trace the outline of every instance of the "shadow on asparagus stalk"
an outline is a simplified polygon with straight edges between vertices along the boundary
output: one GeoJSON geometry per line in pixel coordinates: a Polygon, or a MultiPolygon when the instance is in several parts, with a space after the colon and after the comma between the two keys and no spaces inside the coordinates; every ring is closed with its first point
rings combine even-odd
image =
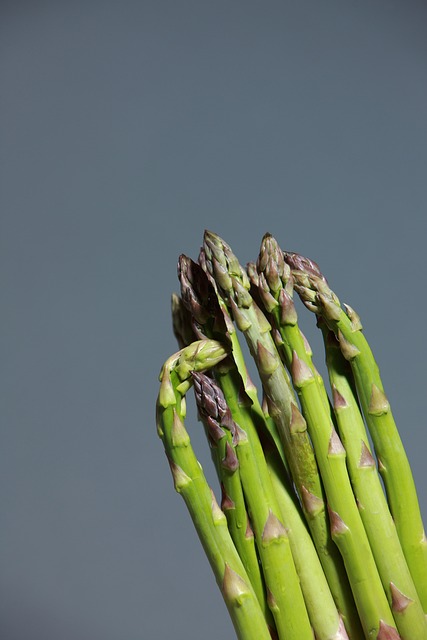
{"type": "Polygon", "coordinates": [[[343,307],[316,263],[297,254],[284,251],[270,234],[264,235],[257,260],[243,268],[227,243],[214,233],[206,230],[197,262],[181,254],[177,267],[181,291],[172,297],[173,328],[180,349],[162,367],[157,405],[157,426],[171,469],[176,490],[183,496],[225,601],[238,638],[245,640],[272,638],[280,640],[361,640],[427,640],[427,546],[412,474],[372,352],[364,336],[358,315],[348,304],[343,307]],[[187,392],[192,388],[218,478],[217,498],[195,456],[184,422],[187,392]],[[310,346],[301,332],[293,299],[295,291],[313,314],[322,333],[329,381],[323,380],[314,365],[310,346]],[[239,339],[246,341],[259,375],[259,385],[254,385],[248,373],[239,339]]]}

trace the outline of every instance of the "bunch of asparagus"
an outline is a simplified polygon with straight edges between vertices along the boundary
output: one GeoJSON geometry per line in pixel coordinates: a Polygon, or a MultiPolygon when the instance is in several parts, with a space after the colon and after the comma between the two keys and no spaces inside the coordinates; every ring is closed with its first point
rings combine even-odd
{"type": "Polygon", "coordinates": [[[157,404],[157,427],[171,468],[175,489],[183,496],[225,601],[238,638],[242,640],[340,640],[344,639],[411,640],[427,639],[427,544],[412,473],[381,381],[380,372],[362,330],[360,318],[350,306],[342,305],[315,262],[298,254],[284,251],[269,233],[263,237],[257,261],[243,268],[227,243],[214,233],[206,230],[197,262],[182,254],[177,265],[181,291],[172,297],[173,328],[180,349],[162,366],[157,404]],[[218,503],[193,450],[185,425],[186,395],[192,386],[218,478],[218,503]],[[313,364],[311,348],[300,329],[294,299],[294,291],[314,315],[322,335],[329,379],[327,385],[313,364]],[[238,336],[245,338],[259,374],[261,396],[249,376],[238,336]]]}

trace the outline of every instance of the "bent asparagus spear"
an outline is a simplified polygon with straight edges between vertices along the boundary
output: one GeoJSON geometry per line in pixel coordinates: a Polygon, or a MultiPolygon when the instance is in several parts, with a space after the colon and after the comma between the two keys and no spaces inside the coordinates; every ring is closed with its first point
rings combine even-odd
{"type": "MultiPolygon", "coordinates": [[[[268,607],[264,583],[255,544],[253,532],[250,525],[243,493],[238,465],[230,452],[233,445],[233,436],[229,429],[223,429],[220,424],[220,417],[225,417],[228,410],[221,401],[220,397],[212,398],[208,405],[212,410],[209,416],[198,401],[200,397],[206,398],[207,394],[210,389],[204,382],[206,375],[193,371],[192,375],[196,401],[199,408],[199,413],[205,428],[213,460],[221,486],[221,507],[227,519],[229,531],[256,594],[262,610],[271,631],[274,627],[274,620],[268,607]]],[[[200,333],[196,328],[196,322],[182,300],[175,293],[172,297],[172,317],[174,333],[181,348],[187,346],[196,339],[196,333],[200,333]]]]}
{"type": "Polygon", "coordinates": [[[160,375],[161,384],[157,402],[157,423],[158,433],[163,442],[170,466],[176,491],[183,496],[206,554],[213,570],[235,628],[237,636],[240,640],[251,640],[255,637],[264,640],[271,640],[270,632],[249,579],[233,543],[226,524],[226,518],[218,506],[192,448],[190,439],[184,425],[185,409],[185,393],[191,384],[190,371],[209,369],[226,356],[228,352],[216,341],[201,340],[190,345],[171,357],[165,364],[160,375]]]}

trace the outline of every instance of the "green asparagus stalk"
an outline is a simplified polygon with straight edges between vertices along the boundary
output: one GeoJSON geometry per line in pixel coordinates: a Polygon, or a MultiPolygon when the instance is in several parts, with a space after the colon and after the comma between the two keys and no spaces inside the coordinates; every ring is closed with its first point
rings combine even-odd
{"type": "Polygon", "coordinates": [[[285,259],[290,266],[296,283],[295,288],[306,306],[323,319],[337,337],[343,355],[350,363],[363,413],[371,435],[381,475],[383,479],[391,511],[406,559],[425,613],[427,612],[427,543],[411,468],[394,419],[389,402],[385,394],[378,366],[362,330],[360,319],[354,310],[346,304],[343,310],[337,296],[330,288],[316,263],[295,253],[285,253],[285,259]]]}
{"type": "MultiPolygon", "coordinates": [[[[203,384],[205,375],[192,371],[196,402],[199,410],[199,416],[204,424],[213,460],[221,486],[221,507],[226,517],[229,531],[255,592],[272,636],[276,638],[274,619],[268,606],[265,586],[257,552],[253,533],[246,508],[237,460],[234,450],[233,436],[230,430],[222,428],[218,420],[218,416],[209,415],[203,407],[202,397],[211,410],[216,409],[225,421],[229,411],[220,397],[208,400],[209,385],[203,384]]],[[[172,297],[172,316],[174,333],[180,346],[185,347],[194,340],[196,335],[202,335],[196,320],[184,304],[183,300],[175,294],[172,297]]],[[[186,285],[184,291],[190,285],[189,281],[185,280],[186,285]]],[[[200,309],[197,315],[201,318],[200,309]]],[[[194,290],[194,301],[196,295],[194,290]]]]}
{"type": "MultiPolygon", "coordinates": [[[[313,634],[298,576],[291,551],[288,534],[281,520],[281,513],[272,486],[262,449],[251,419],[249,405],[240,406],[239,423],[230,423],[231,415],[236,413],[239,402],[235,385],[228,369],[218,375],[226,397],[232,403],[229,414],[223,415],[221,426],[234,431],[235,452],[239,467],[240,475],[263,571],[268,593],[268,602],[273,615],[280,640],[303,639],[312,640],[313,634]]],[[[205,377],[205,386],[211,389],[200,400],[206,413],[212,411],[216,415],[220,414],[219,408],[212,405],[212,398],[224,398],[219,387],[209,378],[205,377]]],[[[233,447],[228,450],[230,458],[233,447]]]]}
{"type": "Polygon", "coordinates": [[[308,434],[305,420],[298,408],[297,402],[288,374],[283,366],[270,332],[271,326],[249,293],[249,281],[247,275],[227,244],[214,233],[206,231],[204,238],[204,263],[210,274],[216,281],[219,293],[226,302],[237,325],[244,335],[259,372],[266,396],[270,414],[277,425],[282,438],[289,467],[306,518],[328,580],[333,585],[338,607],[348,628],[356,630],[358,626],[358,619],[352,595],[346,585],[347,579],[342,559],[331,537],[328,515],[325,506],[323,488],[313,450],[308,434]]]}
{"type": "Polygon", "coordinates": [[[360,515],[355,501],[347,471],[345,450],[329,416],[326,412],[316,385],[314,376],[298,357],[294,354],[292,378],[299,395],[313,445],[327,497],[332,536],[342,555],[350,583],[366,636],[370,638],[376,638],[381,620],[385,621],[390,626],[394,626],[393,618],[388,604],[360,515]]]}
{"type": "Polygon", "coordinates": [[[324,322],[320,321],[325,345],[327,367],[333,392],[334,406],[339,430],[347,455],[347,462],[354,492],[369,541],[397,627],[402,640],[427,639],[427,628],[426,619],[411,575],[409,571],[379,477],[356,396],[350,365],[343,357],[334,333],[328,330],[324,322]]]}
{"type": "Polygon", "coordinates": [[[293,301],[294,283],[289,265],[285,262],[282,250],[275,239],[270,233],[266,233],[262,240],[259,254],[256,264],[247,264],[248,274],[254,289],[258,294],[262,306],[272,318],[279,350],[289,371],[291,371],[294,349],[313,372],[319,387],[319,391],[324,401],[326,408],[330,410],[330,402],[322,378],[318,373],[312,361],[312,352],[310,346],[298,325],[298,319],[296,309],[293,301]]]}
{"type": "Polygon", "coordinates": [[[250,640],[255,637],[270,640],[271,636],[255,593],[228,531],[226,520],[215,499],[192,448],[190,439],[184,425],[185,411],[185,394],[191,384],[191,371],[199,371],[211,368],[228,354],[221,344],[214,341],[202,340],[191,344],[170,358],[165,364],[160,375],[161,382],[157,405],[157,428],[164,445],[171,469],[176,490],[183,496],[204,549],[215,575],[235,628],[237,636],[240,640],[250,640]]]}
{"type": "Polygon", "coordinates": [[[194,389],[199,415],[208,433],[211,445],[215,452],[216,466],[221,484],[222,494],[221,507],[226,516],[230,533],[258,599],[262,610],[270,628],[274,629],[274,620],[268,607],[265,586],[255,544],[254,536],[247,512],[240,474],[239,463],[235,450],[237,439],[237,433],[228,407],[225,402],[224,397],[212,380],[204,373],[193,372],[194,389]]]}
{"type": "MultiPolygon", "coordinates": [[[[281,511],[283,524],[287,530],[292,553],[312,626],[317,640],[343,640],[349,637],[342,618],[338,612],[332,593],[317,552],[305,521],[299,502],[294,500],[289,486],[283,473],[283,465],[276,451],[267,445],[264,450],[266,460],[274,491],[281,511]]],[[[358,626],[356,632],[350,637],[355,639],[363,636],[358,626]]]]}
{"type": "Polygon", "coordinates": [[[326,492],[331,522],[332,536],[343,557],[347,573],[366,636],[370,638],[376,638],[380,628],[380,622],[385,621],[390,627],[394,627],[394,620],[385,595],[368,539],[354,496],[346,465],[346,453],[333,424],[329,408],[325,401],[325,392],[313,370],[312,362],[298,328],[297,312],[293,306],[291,320],[288,312],[290,308],[292,280],[284,265],[283,254],[274,238],[269,235],[264,236],[258,261],[258,271],[263,283],[262,292],[270,291],[271,300],[276,302],[275,306],[271,303],[271,309],[277,328],[281,334],[293,383],[297,390],[326,492]]]}

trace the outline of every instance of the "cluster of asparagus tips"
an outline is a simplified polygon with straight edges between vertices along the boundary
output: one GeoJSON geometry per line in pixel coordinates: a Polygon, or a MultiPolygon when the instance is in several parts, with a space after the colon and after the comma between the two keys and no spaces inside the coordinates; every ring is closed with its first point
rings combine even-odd
{"type": "Polygon", "coordinates": [[[283,251],[270,233],[263,236],[258,259],[243,268],[227,243],[212,232],[206,230],[197,263],[182,254],[177,265],[182,294],[172,296],[173,328],[180,350],[168,359],[161,371],[157,411],[158,432],[163,442],[177,491],[183,496],[228,608],[238,639],[271,638],[278,640],[375,640],[427,640],[427,547],[412,474],[381,381],[379,372],[356,312],[339,301],[315,262],[295,253],[283,251]],[[187,392],[192,388],[218,477],[219,506],[193,450],[184,424],[187,392]],[[312,351],[299,326],[293,291],[316,317],[323,336],[329,390],[314,364],[312,351]],[[256,386],[249,376],[238,334],[242,335],[253,359],[260,383],[256,386]]]}

